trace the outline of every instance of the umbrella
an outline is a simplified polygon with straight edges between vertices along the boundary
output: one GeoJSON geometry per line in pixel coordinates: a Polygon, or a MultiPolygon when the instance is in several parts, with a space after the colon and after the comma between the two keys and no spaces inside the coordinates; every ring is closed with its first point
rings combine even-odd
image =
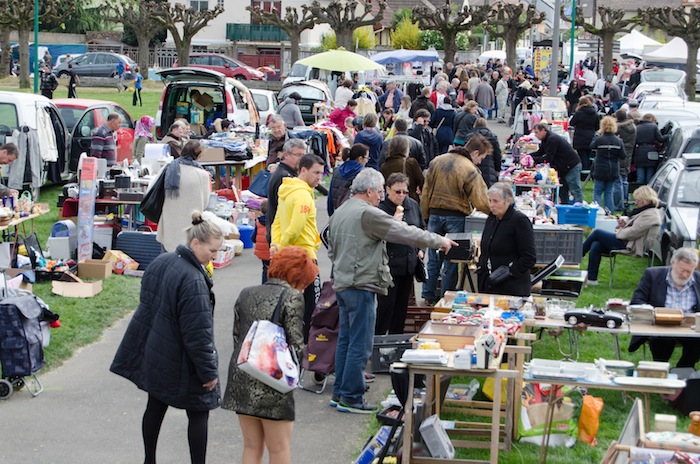
{"type": "Polygon", "coordinates": [[[436,50],[402,50],[396,50],[381,52],[374,55],[370,58],[375,62],[381,64],[398,63],[419,61],[422,62],[431,62],[440,60],[436,50]]]}
{"type": "Polygon", "coordinates": [[[313,55],[298,61],[298,63],[308,66],[326,70],[343,72],[348,71],[381,70],[385,67],[361,55],[345,50],[341,48],[313,55]]]}

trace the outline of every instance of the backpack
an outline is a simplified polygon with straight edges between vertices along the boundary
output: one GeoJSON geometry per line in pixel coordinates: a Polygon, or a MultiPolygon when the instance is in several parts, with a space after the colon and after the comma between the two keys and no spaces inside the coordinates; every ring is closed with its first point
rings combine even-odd
{"type": "Polygon", "coordinates": [[[458,94],[457,103],[458,104],[461,106],[464,102],[465,98],[465,92],[464,90],[460,90],[458,94]]]}

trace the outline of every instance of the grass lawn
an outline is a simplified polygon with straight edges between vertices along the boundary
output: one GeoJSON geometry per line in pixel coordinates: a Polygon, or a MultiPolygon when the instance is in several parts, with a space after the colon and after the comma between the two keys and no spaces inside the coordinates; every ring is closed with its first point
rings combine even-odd
{"type": "MultiPolygon", "coordinates": [[[[73,354],[76,349],[97,339],[103,330],[137,306],[141,279],[119,276],[114,276],[105,281],[102,293],[89,300],[63,298],[51,295],[50,284],[39,284],[35,286],[35,293],[46,301],[61,317],[62,327],[52,332],[51,344],[46,353],[49,368],[56,367],[73,354]]],[[[593,394],[604,398],[605,406],[601,415],[597,448],[579,442],[572,449],[554,448],[549,451],[549,463],[599,462],[612,439],[617,439],[632,402],[623,402],[620,393],[595,390],[593,394]]],[[[645,259],[619,257],[617,263],[613,288],[608,288],[609,267],[606,258],[601,264],[598,287],[589,287],[584,289],[578,301],[579,308],[590,305],[602,306],[608,298],[617,297],[629,299],[647,263],[645,259]]],[[[130,92],[118,93],[116,89],[94,88],[78,88],[79,97],[116,101],[123,105],[135,120],[146,114],[155,116],[160,98],[162,86],[159,82],[146,81],[142,95],[144,107],[133,107],[130,92]]],[[[585,333],[581,335],[579,360],[589,362],[601,357],[611,359],[615,357],[611,336],[603,334],[585,333]]],[[[49,236],[51,227],[58,217],[55,206],[60,187],[54,186],[42,188],[41,201],[50,203],[52,211],[34,222],[41,244],[49,236]]],[[[569,351],[567,335],[560,337],[561,350],[556,340],[547,335],[533,344],[533,357],[560,359],[569,351]]],[[[500,463],[531,463],[537,461],[539,448],[533,445],[516,444],[512,453],[500,453],[500,463]]],[[[641,350],[633,354],[625,352],[630,337],[622,335],[620,339],[624,358],[635,362],[641,359],[641,350]]],[[[487,452],[458,449],[458,458],[482,458],[487,452]]],[[[0,90],[18,90],[17,78],[8,78],[0,82],[0,90]]],[[[653,398],[652,412],[674,413],[658,398],[653,398]]],[[[368,434],[377,430],[378,424],[374,418],[368,422],[368,434]]],[[[55,95],[63,97],[67,91],[63,82],[55,95]]],[[[687,418],[679,418],[679,430],[683,430],[688,424],[687,418]]],[[[592,196],[592,184],[583,191],[589,201],[592,196]]],[[[678,350],[671,362],[675,363],[679,355],[678,350]]],[[[453,383],[469,383],[459,379],[455,379],[453,383]]],[[[587,261],[583,260],[582,269],[586,267],[587,261]]]]}

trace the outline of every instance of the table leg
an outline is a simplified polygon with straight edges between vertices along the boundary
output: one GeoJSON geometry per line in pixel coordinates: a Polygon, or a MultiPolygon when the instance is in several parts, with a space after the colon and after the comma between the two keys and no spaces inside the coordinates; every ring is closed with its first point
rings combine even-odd
{"type": "Polygon", "coordinates": [[[225,166],[226,184],[225,188],[231,188],[231,166],[227,166],[229,165],[225,166]]]}
{"type": "Polygon", "coordinates": [[[405,406],[404,418],[403,447],[403,451],[402,464],[410,464],[412,457],[413,435],[413,428],[414,411],[413,404],[414,376],[415,375],[409,371],[409,377],[408,394],[405,406]]]}
{"type": "Polygon", "coordinates": [[[651,414],[650,409],[650,405],[649,394],[647,393],[643,393],[644,401],[644,410],[645,422],[646,432],[647,432],[651,431],[650,424],[650,418],[651,414]]]}
{"type": "Polygon", "coordinates": [[[242,190],[242,175],[243,167],[245,167],[241,164],[237,164],[239,165],[235,165],[235,185],[238,190],[242,190]]]}
{"type": "MultiPolygon", "coordinates": [[[[501,395],[501,389],[502,379],[497,372],[494,376],[494,388],[492,408],[492,419],[491,438],[490,461],[491,464],[498,464],[499,441],[500,429],[500,417],[501,395]]],[[[506,413],[506,421],[508,415],[506,413]]]]}
{"type": "Polygon", "coordinates": [[[553,419],[554,409],[556,403],[558,391],[562,387],[558,385],[551,385],[550,397],[549,397],[544,428],[544,434],[542,438],[542,445],[540,449],[539,464],[544,464],[546,461],[553,419]]]}
{"type": "Polygon", "coordinates": [[[621,352],[618,334],[617,333],[613,333],[610,335],[612,335],[614,339],[614,343],[617,357],[617,360],[621,360],[621,352]]]}

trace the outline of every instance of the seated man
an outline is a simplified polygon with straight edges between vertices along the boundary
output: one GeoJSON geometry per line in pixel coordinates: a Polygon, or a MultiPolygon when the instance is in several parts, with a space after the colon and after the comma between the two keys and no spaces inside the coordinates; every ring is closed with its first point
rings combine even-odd
{"type": "MultiPolygon", "coordinates": [[[[649,304],[655,307],[681,308],[686,316],[691,316],[698,311],[698,303],[700,303],[700,273],[696,270],[698,263],[698,256],[695,250],[688,248],[682,248],[675,251],[672,258],[670,267],[655,267],[646,269],[633,295],[630,304],[649,304]]],[[[654,361],[666,362],[670,359],[677,343],[681,345],[683,349],[682,355],[678,362],[676,367],[689,367],[693,368],[700,358],[700,341],[696,338],[670,337],[645,337],[633,336],[630,342],[629,351],[634,352],[648,339],[654,361]]]]}

